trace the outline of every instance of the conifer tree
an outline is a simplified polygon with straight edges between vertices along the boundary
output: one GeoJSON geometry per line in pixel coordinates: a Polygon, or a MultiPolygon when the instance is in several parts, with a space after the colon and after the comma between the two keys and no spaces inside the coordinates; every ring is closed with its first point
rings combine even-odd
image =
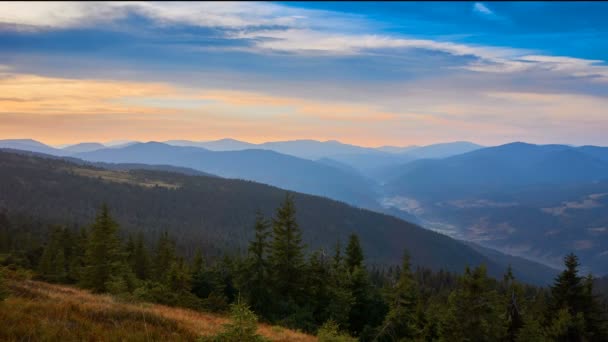
{"type": "Polygon", "coordinates": [[[564,263],[566,268],[556,279],[553,286],[551,287],[552,301],[551,306],[556,312],[562,308],[567,308],[570,313],[576,315],[576,313],[583,311],[585,303],[584,286],[583,288],[582,278],[578,274],[578,267],[580,266],[577,255],[569,254],[564,259],[564,263]]]}
{"type": "Polygon", "coordinates": [[[133,271],[136,277],[141,280],[145,280],[149,279],[151,275],[151,271],[150,258],[147,250],[145,246],[143,233],[140,232],[138,235],[136,240],[134,241],[133,252],[130,259],[130,264],[133,271]]]}
{"type": "Polygon", "coordinates": [[[349,239],[349,242],[346,249],[346,264],[348,268],[349,272],[353,272],[356,267],[360,268],[364,267],[363,262],[364,258],[363,253],[358,236],[356,234],[352,234],[349,239]]]}
{"type": "Polygon", "coordinates": [[[503,311],[500,304],[500,298],[497,292],[491,285],[491,280],[487,277],[486,268],[482,265],[472,271],[467,267],[464,275],[460,277],[457,289],[451,292],[448,303],[447,314],[442,326],[443,337],[449,340],[458,341],[464,340],[471,341],[496,341],[502,339],[506,333],[503,321],[503,311]]]}
{"type": "Polygon", "coordinates": [[[580,324],[574,321],[579,319],[577,315],[584,312],[586,303],[585,296],[585,289],[581,278],[578,274],[578,268],[580,264],[576,255],[569,253],[564,259],[565,270],[559,274],[551,288],[551,294],[550,315],[552,316],[553,336],[560,339],[577,340],[581,339],[584,334],[583,328],[580,327],[585,323],[580,324]],[[559,337],[558,334],[564,334],[559,337]]]}
{"type": "Polygon", "coordinates": [[[503,284],[504,291],[503,296],[506,309],[505,320],[507,332],[506,339],[509,341],[515,341],[518,335],[519,330],[523,327],[524,323],[523,321],[522,310],[524,307],[524,302],[523,289],[515,280],[510,264],[503,278],[503,284]]]}
{"type": "Polygon", "coordinates": [[[168,284],[171,291],[176,292],[190,292],[191,288],[191,273],[187,265],[181,257],[173,261],[168,271],[168,284]]]}
{"type": "Polygon", "coordinates": [[[273,229],[273,237],[270,260],[274,273],[274,286],[279,296],[289,299],[296,300],[302,291],[302,278],[304,267],[302,236],[301,232],[296,221],[295,213],[295,205],[291,195],[287,194],[283,203],[277,210],[275,216],[272,221],[273,229]]]}
{"type": "Polygon", "coordinates": [[[327,310],[331,299],[330,286],[328,279],[330,276],[330,271],[328,263],[325,259],[323,251],[319,250],[315,250],[310,256],[307,268],[306,287],[307,300],[317,324],[321,324],[326,321],[329,317],[327,310]]]}
{"type": "Polygon", "coordinates": [[[53,227],[51,233],[45,246],[39,262],[38,273],[46,280],[52,282],[65,282],[67,279],[66,260],[64,248],[63,234],[64,230],[62,227],[53,227]]]}
{"type": "Polygon", "coordinates": [[[254,238],[250,243],[248,250],[248,258],[246,259],[243,274],[245,279],[240,281],[244,296],[248,301],[254,312],[264,315],[268,311],[271,301],[269,289],[270,282],[269,275],[269,266],[268,255],[269,249],[270,225],[260,212],[257,212],[254,227],[255,233],[254,238]]]}
{"type": "Polygon", "coordinates": [[[154,257],[154,263],[153,261],[154,271],[154,279],[159,282],[165,284],[167,283],[168,272],[171,266],[175,260],[175,243],[171,239],[167,231],[166,231],[161,234],[158,240],[154,257]]]}
{"type": "Polygon", "coordinates": [[[119,281],[119,278],[125,275],[126,269],[126,256],[123,250],[118,234],[118,225],[110,215],[108,207],[104,204],[101,209],[91,229],[87,245],[81,282],[83,287],[88,288],[96,292],[107,292],[109,281],[119,281]]]}
{"type": "Polygon", "coordinates": [[[401,269],[398,281],[390,296],[389,305],[389,311],[385,318],[379,333],[377,339],[381,341],[387,341],[410,340],[415,339],[419,334],[415,317],[418,299],[416,286],[414,278],[410,268],[410,262],[408,253],[404,253],[401,269]]]}
{"type": "Polygon", "coordinates": [[[353,303],[350,310],[349,317],[349,322],[348,326],[350,331],[353,335],[359,335],[367,323],[371,321],[369,318],[371,307],[371,285],[367,271],[364,264],[364,255],[357,234],[352,234],[347,245],[345,263],[349,273],[349,279],[348,288],[353,299],[353,303]]]}
{"type": "Polygon", "coordinates": [[[73,246],[69,261],[68,262],[68,281],[72,283],[76,283],[80,281],[84,264],[86,248],[87,248],[88,238],[86,229],[82,228],[78,233],[74,234],[72,241],[73,241],[73,246]]]}
{"type": "Polygon", "coordinates": [[[608,312],[605,312],[602,308],[600,296],[594,292],[594,277],[590,274],[583,280],[584,292],[584,297],[586,302],[585,309],[583,313],[586,327],[585,329],[587,337],[590,341],[601,341],[608,340],[608,312]]]}
{"type": "Polygon", "coordinates": [[[342,255],[339,239],[336,244],[336,248],[332,263],[330,270],[329,285],[330,300],[327,309],[327,315],[331,319],[342,329],[347,329],[349,326],[350,311],[354,303],[354,299],[350,290],[350,276],[342,255]]]}

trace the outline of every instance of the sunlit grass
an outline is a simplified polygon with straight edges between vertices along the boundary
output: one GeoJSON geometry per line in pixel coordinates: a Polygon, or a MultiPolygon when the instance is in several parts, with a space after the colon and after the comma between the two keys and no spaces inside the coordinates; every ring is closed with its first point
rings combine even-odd
{"type": "MultiPolygon", "coordinates": [[[[108,295],[95,295],[83,290],[67,286],[63,286],[28,280],[12,280],[8,282],[11,293],[10,297],[0,305],[0,341],[73,341],[77,340],[102,341],[193,341],[203,336],[216,334],[228,322],[227,318],[219,315],[153,304],[124,302],[108,295]]],[[[292,331],[261,324],[258,333],[274,341],[316,341],[315,337],[292,331]]]]}

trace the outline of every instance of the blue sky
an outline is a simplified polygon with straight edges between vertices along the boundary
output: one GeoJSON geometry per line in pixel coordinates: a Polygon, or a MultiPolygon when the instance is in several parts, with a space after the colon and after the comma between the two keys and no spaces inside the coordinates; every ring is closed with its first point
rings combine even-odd
{"type": "Polygon", "coordinates": [[[204,3],[4,3],[0,3],[0,92],[0,138],[30,137],[53,143],[125,139],[152,140],[184,139],[203,140],[227,137],[255,141],[309,138],[324,140],[334,139],[368,146],[421,144],[464,139],[484,144],[497,144],[512,141],[608,145],[608,53],[608,3],[530,2],[308,2],[204,3]]]}

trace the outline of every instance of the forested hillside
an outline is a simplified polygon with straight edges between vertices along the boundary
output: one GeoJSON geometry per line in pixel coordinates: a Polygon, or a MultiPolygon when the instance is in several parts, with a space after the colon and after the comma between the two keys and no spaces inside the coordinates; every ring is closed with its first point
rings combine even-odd
{"type": "MultiPolygon", "coordinates": [[[[146,170],[114,171],[75,164],[61,160],[0,152],[0,206],[12,216],[20,214],[27,215],[19,220],[36,222],[41,219],[53,223],[81,226],[94,218],[95,211],[102,202],[110,204],[116,217],[126,232],[145,232],[151,241],[163,232],[168,230],[176,238],[179,248],[191,257],[197,248],[202,248],[205,254],[212,256],[226,250],[244,249],[247,241],[252,235],[250,227],[258,210],[268,217],[285,196],[284,190],[252,182],[208,177],[187,176],[181,174],[146,170]]],[[[339,240],[343,242],[352,232],[359,235],[371,264],[399,264],[403,248],[409,249],[414,265],[457,272],[469,265],[486,264],[491,275],[501,276],[508,264],[491,260],[462,243],[393,217],[351,207],[342,203],[318,197],[294,193],[294,199],[298,206],[297,217],[303,232],[303,239],[310,249],[323,248],[329,252],[339,240]]],[[[515,269],[516,275],[526,281],[543,284],[549,281],[552,273],[540,265],[526,269],[515,269]]]]}
{"type": "MultiPolygon", "coordinates": [[[[331,256],[320,250],[306,252],[296,214],[297,208],[291,196],[286,196],[270,218],[258,213],[251,227],[255,234],[248,244],[247,252],[211,261],[198,252],[194,258],[185,258],[168,233],[162,234],[152,246],[147,246],[142,233],[121,238],[121,228],[105,204],[101,207],[92,223],[81,229],[53,226],[48,234],[41,236],[23,229],[17,231],[5,214],[0,233],[0,298],[18,306],[16,310],[5,311],[0,302],[0,322],[11,325],[0,334],[13,340],[28,337],[56,339],[63,324],[76,319],[66,336],[93,336],[111,321],[117,321],[102,334],[119,338],[142,338],[139,317],[149,316],[153,336],[181,335],[188,340],[198,333],[192,331],[192,322],[187,316],[203,319],[202,315],[159,307],[137,310],[135,305],[116,305],[113,299],[94,300],[89,294],[69,289],[61,291],[81,299],[70,304],[71,297],[57,294],[57,288],[6,282],[4,267],[51,282],[73,284],[97,293],[108,293],[124,303],[150,302],[200,311],[230,312],[232,322],[201,340],[222,342],[263,341],[264,337],[258,334],[257,318],[270,323],[316,333],[320,341],[355,341],[350,335],[361,341],[435,340],[474,341],[604,341],[608,336],[606,303],[595,294],[593,277],[580,275],[578,258],[571,253],[564,258],[565,268],[548,290],[523,284],[514,277],[510,268],[506,269],[502,281],[489,278],[484,265],[473,268],[466,267],[460,276],[445,272],[411,267],[409,255],[405,249],[400,267],[369,266],[357,234],[349,235],[347,246],[336,245],[331,256]],[[35,299],[27,309],[38,317],[45,309],[56,325],[27,329],[29,320],[21,320],[24,294],[35,299]],[[102,314],[99,306],[107,307],[102,314]]],[[[277,330],[273,330],[267,337],[277,336],[277,330]]],[[[294,339],[306,336],[293,334],[294,339]]]]}
{"type": "Polygon", "coordinates": [[[285,189],[332,198],[354,205],[371,208],[377,207],[372,182],[357,174],[310,160],[295,157],[267,150],[217,151],[212,151],[197,147],[181,146],[173,146],[156,142],[137,143],[121,148],[109,148],[88,152],[75,154],[72,156],[90,161],[116,163],[128,163],[159,164],[190,168],[228,178],[245,179],[280,187],[285,189]]]}
{"type": "Polygon", "coordinates": [[[608,273],[608,254],[606,248],[608,239],[608,148],[592,146],[576,147],[564,145],[537,145],[522,143],[511,143],[499,146],[486,148],[448,158],[435,160],[419,160],[388,171],[385,175],[387,181],[385,202],[397,209],[416,215],[426,227],[441,231],[459,239],[470,241],[556,267],[560,265],[564,251],[575,251],[589,270],[601,275],[608,273]]]}

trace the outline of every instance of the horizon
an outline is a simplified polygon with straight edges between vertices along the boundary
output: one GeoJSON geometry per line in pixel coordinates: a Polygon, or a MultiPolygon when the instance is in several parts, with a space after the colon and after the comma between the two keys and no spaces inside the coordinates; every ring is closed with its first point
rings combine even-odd
{"type": "Polygon", "coordinates": [[[480,144],[470,140],[450,141],[443,141],[427,144],[399,145],[379,145],[371,146],[359,145],[334,139],[325,140],[307,139],[279,140],[273,140],[254,142],[227,137],[218,139],[206,140],[171,139],[163,140],[134,140],[122,139],[107,141],[79,141],[70,143],[58,144],[53,144],[42,140],[31,138],[23,138],[18,138],[0,139],[0,141],[12,140],[19,141],[29,140],[43,144],[52,147],[60,149],[81,144],[100,144],[109,147],[132,143],[138,143],[142,144],[151,143],[160,143],[167,144],[178,141],[197,143],[210,143],[228,140],[231,141],[255,145],[261,145],[267,143],[275,143],[298,142],[308,141],[312,142],[325,143],[334,142],[340,144],[371,149],[392,148],[416,148],[448,144],[465,143],[477,145],[481,148],[495,147],[512,144],[526,144],[539,146],[554,145],[562,145],[577,148],[587,146],[608,147],[604,145],[580,144],[551,143],[541,144],[521,140],[511,141],[494,145],[488,145],[480,144]]]}
{"type": "Polygon", "coordinates": [[[606,58],[608,26],[604,19],[608,9],[607,3],[468,2],[448,3],[325,3],[291,2],[215,3],[104,2],[98,3],[59,2],[31,4],[7,2],[0,4],[0,122],[0,139],[15,139],[26,136],[54,145],[125,139],[140,141],[192,140],[205,141],[228,137],[254,143],[303,139],[333,140],[364,147],[425,145],[450,141],[471,141],[483,145],[498,145],[518,140],[538,144],[607,145],[608,65],[606,58]]]}

